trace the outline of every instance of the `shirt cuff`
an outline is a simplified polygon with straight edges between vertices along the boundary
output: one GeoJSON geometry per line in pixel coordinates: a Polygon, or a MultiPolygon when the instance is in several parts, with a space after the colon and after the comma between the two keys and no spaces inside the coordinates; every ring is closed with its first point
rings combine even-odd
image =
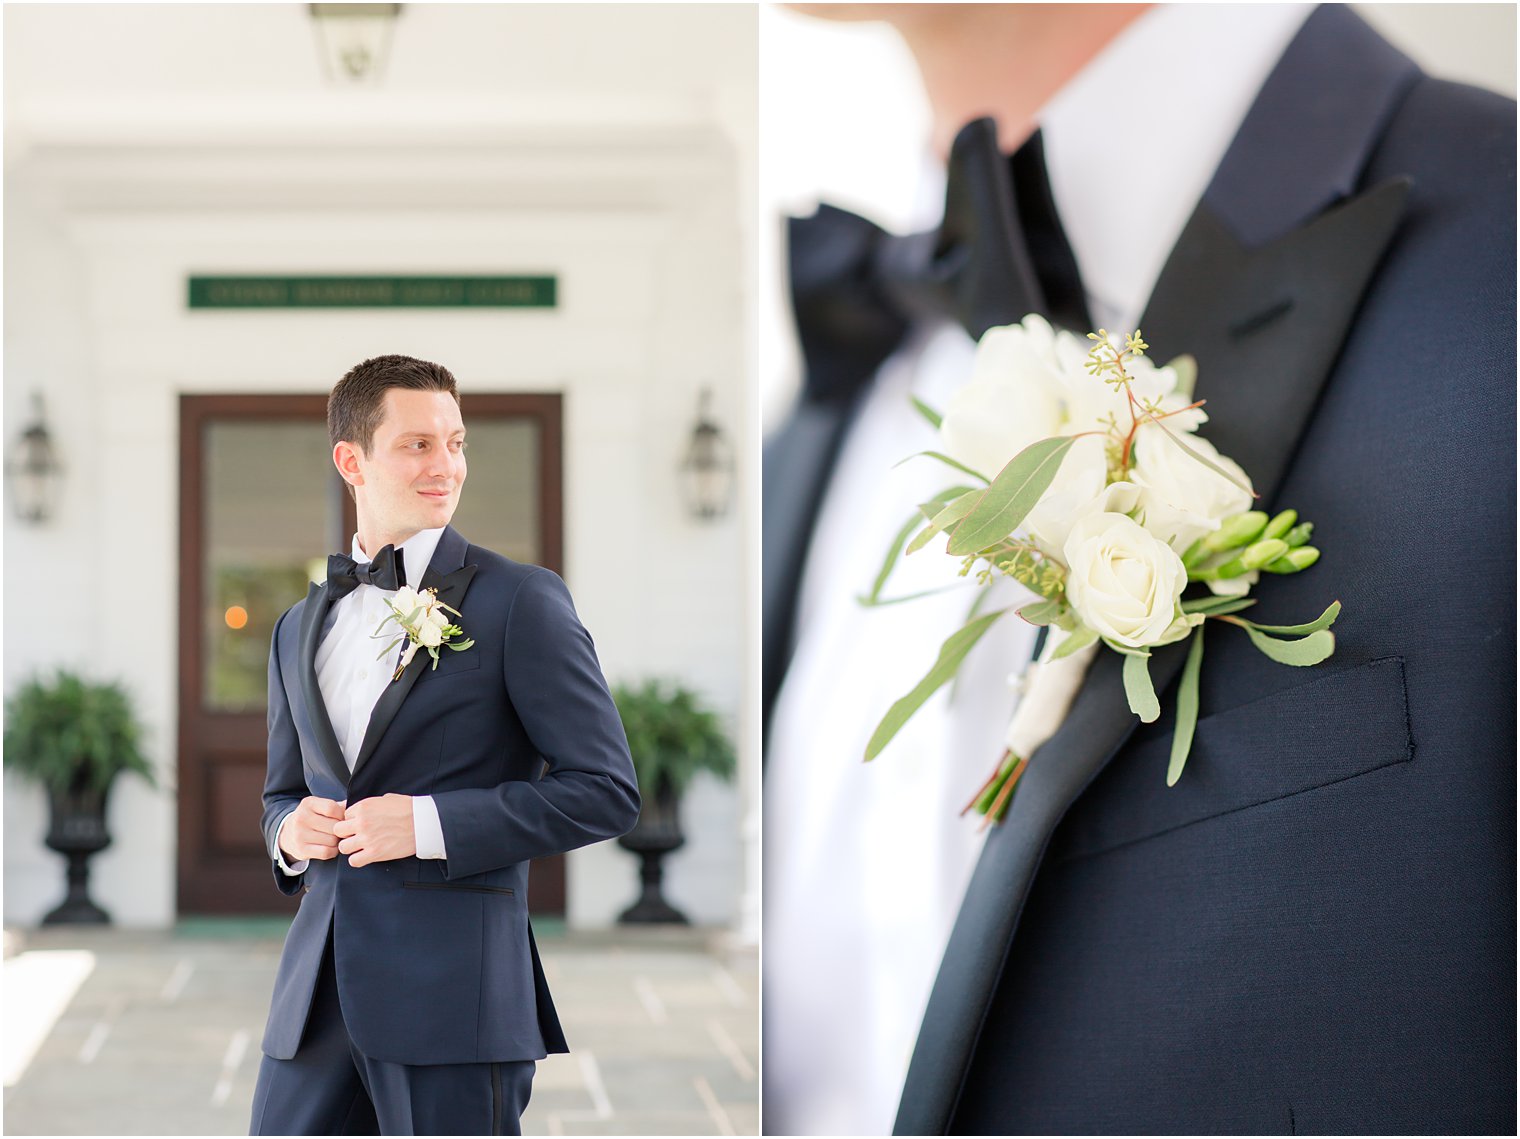
{"type": "Polygon", "coordinates": [[[305,859],[297,860],[294,865],[287,864],[279,844],[279,837],[286,822],[294,812],[294,807],[282,817],[277,829],[276,838],[275,861],[280,870],[288,876],[298,876],[304,873],[309,865],[309,860],[305,859]]]}
{"type": "Polygon", "coordinates": [[[446,855],[443,832],[438,811],[432,796],[412,796],[412,803],[416,857],[420,859],[445,859],[446,855]]]}

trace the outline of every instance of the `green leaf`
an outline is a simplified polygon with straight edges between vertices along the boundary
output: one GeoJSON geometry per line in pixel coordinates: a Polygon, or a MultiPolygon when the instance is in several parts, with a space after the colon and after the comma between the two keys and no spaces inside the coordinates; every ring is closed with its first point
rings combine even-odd
{"type": "Polygon", "coordinates": [[[928,457],[933,458],[961,472],[972,476],[984,483],[990,482],[986,476],[949,456],[937,451],[927,450],[910,455],[893,465],[893,469],[917,457],[928,457]]]}
{"type": "Polygon", "coordinates": [[[856,601],[864,607],[881,607],[894,605],[941,593],[947,592],[960,588],[959,583],[920,591],[905,595],[871,600],[866,595],[857,595],[856,601]]]}
{"type": "Polygon", "coordinates": [[[981,493],[968,487],[955,486],[942,491],[928,502],[920,505],[917,513],[906,522],[891,543],[868,595],[856,596],[859,603],[866,606],[872,606],[880,603],[880,595],[911,531],[926,517],[932,518],[934,513],[948,500],[958,495],[981,493]]]}
{"type": "Polygon", "coordinates": [[[901,528],[894,537],[868,594],[858,599],[862,605],[875,605],[903,548],[914,528],[920,524],[921,516],[916,512],[901,528]]]}
{"type": "Polygon", "coordinates": [[[1302,667],[1318,664],[1333,654],[1335,642],[1333,633],[1325,630],[1320,630],[1298,640],[1278,640],[1263,633],[1253,626],[1242,623],[1243,627],[1257,648],[1270,658],[1281,663],[1302,667]]]}
{"type": "Polygon", "coordinates": [[[915,409],[937,430],[941,427],[942,416],[927,404],[916,397],[910,397],[911,402],[915,409]]]}
{"type": "Polygon", "coordinates": [[[1060,601],[1046,600],[1030,603],[1017,610],[1018,616],[1032,625],[1045,626],[1058,623],[1065,612],[1067,606],[1060,601]]]}
{"type": "Polygon", "coordinates": [[[1006,608],[976,618],[951,635],[942,645],[934,665],[911,691],[893,704],[875,730],[867,746],[864,758],[868,761],[874,759],[914,713],[956,672],[970,650],[997,619],[1007,612],[1006,608]]]}
{"type": "Polygon", "coordinates": [[[1074,632],[1062,642],[1052,653],[1049,659],[1052,661],[1061,659],[1074,653],[1093,643],[1098,637],[1097,632],[1083,625],[1078,625],[1074,632]]]}
{"type": "Polygon", "coordinates": [[[948,548],[950,554],[960,556],[975,553],[1012,533],[1047,490],[1074,441],[1073,436],[1060,436],[1042,440],[1030,445],[1009,461],[993,481],[974,508],[953,531],[948,548]]]}
{"type": "Polygon", "coordinates": [[[1138,655],[1127,655],[1124,660],[1123,675],[1125,690],[1130,709],[1145,723],[1153,722],[1159,717],[1160,707],[1148,671],[1148,656],[1138,655]]]}
{"type": "Polygon", "coordinates": [[[1190,353],[1175,357],[1164,366],[1176,370],[1178,380],[1175,392],[1185,397],[1191,403],[1196,384],[1197,372],[1197,361],[1190,353]]]}
{"type": "Polygon", "coordinates": [[[1305,635],[1329,628],[1337,618],[1341,609],[1340,601],[1336,600],[1317,618],[1311,622],[1299,625],[1283,626],[1263,625],[1241,619],[1240,623],[1265,633],[1287,635],[1305,635]]]}
{"type": "Polygon", "coordinates": [[[928,526],[918,534],[908,546],[906,553],[911,554],[921,549],[940,532],[964,518],[976,505],[986,491],[975,489],[969,489],[954,500],[942,506],[940,510],[931,517],[928,526]]]}
{"type": "Polygon", "coordinates": [[[1259,497],[1250,486],[1242,484],[1235,477],[1189,446],[1161,420],[1152,415],[1147,417],[1149,421],[1157,426],[1179,447],[1190,456],[1240,489],[1251,495],[1253,499],[1259,497]]]}
{"type": "Polygon", "coordinates": [[[1203,651],[1204,626],[1200,625],[1195,629],[1187,660],[1182,673],[1178,690],[1176,720],[1166,781],[1169,787],[1174,786],[1180,777],[1191,748],[1197,719],[1199,699],[1199,681],[1203,651]]]}
{"type": "Polygon", "coordinates": [[[1209,596],[1211,597],[1184,600],[1181,606],[1184,613],[1192,614],[1201,613],[1212,616],[1217,616],[1237,612],[1256,604],[1256,599],[1236,596],[1209,596]]]}

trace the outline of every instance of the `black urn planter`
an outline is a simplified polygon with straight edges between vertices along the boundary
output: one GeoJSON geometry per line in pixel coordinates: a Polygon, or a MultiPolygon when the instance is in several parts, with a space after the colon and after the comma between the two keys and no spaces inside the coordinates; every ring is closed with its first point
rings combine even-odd
{"type": "Polygon", "coordinates": [[[689,924],[688,918],[664,899],[661,892],[663,873],[662,858],[683,845],[685,840],[679,821],[679,799],[668,779],[661,777],[653,795],[644,796],[638,821],[631,831],[617,839],[618,844],[641,857],[641,894],[637,902],[619,916],[619,922],[626,924],[689,924]]]}
{"type": "Polygon", "coordinates": [[[50,824],[44,844],[67,857],[67,894],[64,902],[43,918],[43,924],[110,924],[110,915],[88,897],[89,858],[110,844],[111,838],[106,827],[106,804],[109,787],[102,789],[91,787],[81,775],[67,789],[49,788],[50,824]]]}

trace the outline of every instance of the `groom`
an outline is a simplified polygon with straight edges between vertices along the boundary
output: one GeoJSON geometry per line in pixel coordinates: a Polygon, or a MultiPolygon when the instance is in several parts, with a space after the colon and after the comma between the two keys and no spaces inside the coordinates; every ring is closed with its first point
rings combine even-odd
{"type": "Polygon", "coordinates": [[[899,1134],[1513,1132],[1515,1120],[1514,353],[1514,103],[1425,75],[1345,7],[1179,6],[1145,13],[1102,5],[884,5],[918,59],[950,168],[945,220],[915,278],[913,251],[827,210],[794,229],[790,251],[808,382],[796,413],[768,447],[765,475],[767,765],[766,858],[766,1120],[780,1131],[870,1131],[893,1123],[899,1134]],[[1210,627],[1193,751],[1180,783],[1166,787],[1177,653],[1152,659],[1163,717],[1135,731],[1114,654],[1098,658],[1061,729],[1035,756],[967,878],[922,872],[949,848],[956,819],[933,784],[965,760],[954,734],[984,733],[978,761],[989,764],[1010,708],[970,698],[990,659],[919,723],[918,750],[857,762],[874,720],[909,684],[879,683],[909,653],[921,675],[945,632],[887,645],[869,622],[904,621],[905,605],[863,614],[849,600],[872,580],[852,551],[884,549],[901,518],[862,533],[896,459],[936,445],[897,430],[917,423],[906,398],[969,376],[969,353],[922,330],[932,306],[976,334],[1034,309],[1115,329],[1142,328],[1158,362],[1191,352],[1210,419],[1201,433],[1251,472],[1267,512],[1293,506],[1314,523],[1323,558],[1311,572],[1261,581],[1254,616],[1272,623],[1343,601],[1335,658],[1310,670],[1262,659],[1238,630],[1210,627]],[[960,905],[936,952],[937,978],[902,969],[948,897],[960,905]],[[921,1015],[915,1040],[862,1033],[884,1006],[921,1015]],[[880,936],[825,925],[863,909],[880,936]]]}
{"type": "Polygon", "coordinates": [[[269,664],[269,743],[262,826],[279,890],[303,896],[278,969],[251,1118],[251,1134],[518,1134],[537,1058],[566,1050],[525,910],[529,861],[625,833],[638,817],[639,797],[623,730],[591,642],[558,575],[472,545],[449,525],[466,476],[464,430],[455,378],[440,365],[392,354],[364,361],[334,386],[327,407],[333,459],[356,502],[358,527],[349,556],[331,555],[326,580],[278,619],[269,664]],[[405,646],[376,661],[377,648],[399,632],[395,621],[373,638],[400,588],[435,592],[465,649],[416,650],[394,680],[405,646]]]}

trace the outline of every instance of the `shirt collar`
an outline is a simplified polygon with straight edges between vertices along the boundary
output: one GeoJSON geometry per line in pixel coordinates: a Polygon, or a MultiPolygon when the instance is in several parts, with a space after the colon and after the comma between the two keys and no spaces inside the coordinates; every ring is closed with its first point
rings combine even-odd
{"type": "Polygon", "coordinates": [[[1155,7],[1132,22],[1047,103],[1038,116],[1052,193],[1078,265],[1095,322],[1115,330],[1133,329],[1169,254],[1265,80],[1314,7],[1308,4],[1168,4],[1155,7]]]}
{"type": "MultiPolygon", "coordinates": [[[[420,589],[422,577],[430,564],[439,541],[446,527],[420,530],[395,547],[402,552],[407,584],[414,589],[420,589]]],[[[367,564],[372,558],[362,548],[357,531],[353,537],[350,556],[360,565],[367,564]]]]}

